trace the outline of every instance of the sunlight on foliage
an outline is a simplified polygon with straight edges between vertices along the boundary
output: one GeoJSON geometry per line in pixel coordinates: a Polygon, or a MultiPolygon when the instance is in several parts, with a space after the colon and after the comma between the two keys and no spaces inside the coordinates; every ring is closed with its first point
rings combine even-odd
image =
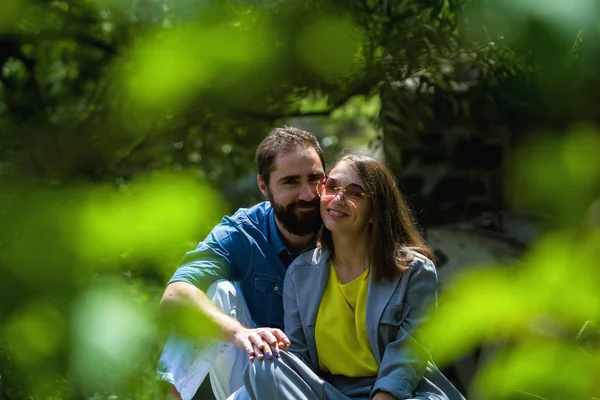
{"type": "Polygon", "coordinates": [[[151,262],[167,276],[171,274],[185,252],[196,245],[201,233],[206,233],[223,216],[225,205],[212,188],[187,173],[157,173],[152,176],[141,176],[118,189],[115,185],[99,185],[79,188],[45,189],[14,185],[0,196],[0,206],[7,212],[0,214],[0,223],[4,226],[13,228],[0,231],[0,238],[5,244],[0,258],[22,281],[40,288],[50,285],[71,287],[73,277],[79,283],[85,282],[93,271],[115,271],[137,262],[151,262]]]}
{"type": "Polygon", "coordinates": [[[511,171],[514,181],[514,186],[509,185],[509,195],[517,206],[554,216],[558,222],[570,222],[579,220],[595,196],[595,189],[594,184],[600,175],[600,159],[597,155],[597,150],[600,146],[600,139],[598,131],[589,127],[577,127],[570,131],[563,140],[545,135],[539,135],[531,140],[520,149],[517,155],[516,170],[511,171]]]}
{"type": "Polygon", "coordinates": [[[65,249],[65,244],[69,237],[79,232],[63,231],[62,226],[72,224],[73,211],[77,208],[77,194],[68,189],[57,190],[56,188],[32,186],[30,182],[6,179],[0,182],[0,186],[8,188],[0,192],[0,227],[0,243],[2,247],[0,254],[0,264],[4,265],[27,287],[32,287],[46,291],[69,287],[72,258],[71,253],[65,249]]]}
{"type": "MultiPolygon", "coordinates": [[[[197,242],[224,214],[224,204],[213,189],[189,173],[154,173],[115,185],[51,186],[33,185],[29,182],[4,178],[3,183],[8,190],[0,191],[0,236],[0,266],[5,267],[1,284],[2,312],[9,311],[8,316],[0,327],[0,338],[11,364],[5,364],[5,356],[0,353],[0,364],[36,375],[36,380],[25,387],[36,398],[47,398],[77,388],[88,391],[124,390],[130,380],[139,381],[143,375],[150,386],[135,385],[133,393],[156,393],[155,370],[158,347],[158,302],[164,279],[172,273],[184,253],[195,246],[197,242]],[[159,284],[129,278],[136,270],[150,272],[160,280],[159,284]],[[69,355],[70,380],[59,381],[64,363],[58,360],[69,355]]],[[[202,318],[188,318],[187,325],[198,335],[214,336],[214,327],[202,318]]]]}
{"type": "Polygon", "coordinates": [[[597,299],[597,291],[600,286],[600,272],[597,268],[595,261],[600,254],[600,242],[599,237],[591,232],[566,232],[548,234],[537,242],[523,260],[522,272],[519,276],[523,291],[529,290],[532,294],[528,300],[529,305],[559,320],[561,324],[566,324],[567,328],[576,330],[585,320],[600,314],[600,304],[597,299]],[[568,292],[563,296],[557,296],[565,289],[565,282],[568,282],[568,292]]]}
{"type": "Polygon", "coordinates": [[[348,19],[330,17],[319,20],[303,28],[298,43],[298,48],[305,63],[316,72],[327,78],[336,78],[351,72],[356,66],[356,58],[363,39],[360,29],[348,19]]]}
{"type": "Polygon", "coordinates": [[[57,350],[66,345],[61,340],[65,336],[67,327],[62,315],[52,304],[41,301],[27,304],[9,318],[1,328],[3,340],[11,344],[11,352],[18,363],[27,367],[45,362],[46,359],[54,356],[57,350]]]}
{"type": "Polygon", "coordinates": [[[324,94],[318,91],[298,101],[299,103],[299,108],[302,113],[318,112],[329,108],[328,97],[324,94]]]}
{"type": "Polygon", "coordinates": [[[586,353],[576,339],[583,324],[600,316],[600,272],[596,266],[600,255],[600,235],[596,225],[580,224],[594,214],[600,165],[596,152],[600,144],[597,131],[587,126],[576,126],[560,140],[540,135],[523,147],[516,160],[517,195],[518,203],[551,213],[555,228],[536,242],[517,265],[480,268],[465,272],[453,281],[450,289],[440,297],[440,305],[431,325],[421,331],[425,339],[436,341],[435,360],[444,365],[482,345],[489,350],[486,366],[478,373],[473,389],[483,398],[508,399],[530,396],[547,399],[574,398],[588,398],[599,390],[593,378],[598,372],[599,352],[586,353]]]}
{"type": "Polygon", "coordinates": [[[354,96],[343,106],[335,110],[332,114],[332,118],[336,119],[353,118],[357,119],[366,118],[378,118],[381,108],[381,100],[379,95],[375,95],[370,97],[362,96],[354,96]]]}
{"type": "Polygon", "coordinates": [[[154,319],[149,309],[143,307],[132,299],[124,289],[116,286],[91,290],[75,301],[72,320],[74,333],[73,354],[71,362],[72,372],[84,387],[108,386],[115,385],[138,365],[139,361],[148,350],[148,346],[152,343],[156,328],[153,323],[154,319]]]}
{"type": "Polygon", "coordinates": [[[598,368],[594,366],[600,359],[591,357],[587,355],[573,345],[566,345],[550,341],[543,341],[539,343],[525,343],[506,352],[502,353],[481,372],[475,384],[475,398],[492,394],[494,399],[532,398],[557,399],[585,399],[590,397],[598,368]]]}
{"type": "MultiPolygon", "coordinates": [[[[85,265],[92,268],[97,264],[117,267],[120,260],[129,258],[136,259],[152,260],[168,274],[178,262],[181,255],[182,244],[197,238],[197,232],[208,231],[220,218],[224,212],[222,204],[217,196],[210,187],[185,174],[166,174],[139,178],[129,184],[126,190],[120,191],[110,187],[97,187],[90,192],[79,208],[77,235],[73,235],[73,248],[85,261],[85,265]],[[175,259],[171,256],[174,252],[178,253],[175,259]]],[[[72,229],[66,225],[65,229],[72,229]]]]}
{"type": "MultiPolygon", "coordinates": [[[[470,399],[589,399],[600,394],[600,301],[600,228],[598,100],[600,51],[599,4],[596,0],[324,1],[63,0],[57,1],[0,0],[0,365],[0,399],[5,400],[112,400],[165,398],[155,379],[157,359],[164,339],[159,304],[164,285],[184,255],[230,210],[218,193],[241,207],[261,198],[255,184],[254,148],[272,127],[284,122],[317,133],[328,158],[347,149],[378,149],[401,181],[425,228],[449,220],[461,222],[478,212],[524,213],[535,219],[537,243],[519,243],[520,262],[462,267],[466,273],[443,285],[438,311],[426,335],[438,342],[434,360],[445,367],[459,357],[484,354],[485,366],[476,363],[477,377],[459,378],[470,399]],[[581,120],[591,124],[562,129],[581,120]]],[[[172,320],[186,333],[212,338],[216,331],[206,320],[184,310],[172,320]]],[[[488,218],[478,237],[497,234],[506,240],[499,252],[514,244],[501,215],[488,218]]],[[[456,252],[477,258],[482,252],[461,245],[456,252]]],[[[452,254],[446,272],[459,262],[452,254]]]]}
{"type": "Polygon", "coordinates": [[[496,27],[499,34],[507,34],[512,38],[529,24],[534,21],[550,28],[552,32],[560,36],[569,34],[586,23],[594,13],[595,5],[593,1],[581,0],[530,0],[526,1],[516,0],[493,0],[487,1],[475,0],[467,10],[470,18],[480,18],[485,17],[491,25],[496,27]]]}
{"type": "Polygon", "coordinates": [[[500,339],[507,336],[515,330],[519,330],[526,326],[533,310],[526,306],[527,294],[514,287],[510,270],[492,267],[468,273],[452,282],[451,289],[440,298],[440,306],[434,318],[434,322],[423,331],[423,336],[436,343],[435,352],[435,361],[442,365],[471,350],[477,345],[487,340],[500,339]],[[468,307],[469,312],[463,312],[468,307]],[[441,325],[445,329],[438,329],[441,325]]]}
{"type": "Polygon", "coordinates": [[[556,28],[563,29],[567,28],[570,29],[575,28],[584,24],[595,8],[593,2],[585,0],[572,0],[568,1],[558,0],[530,0],[526,1],[514,0],[495,0],[495,2],[505,7],[507,13],[511,14],[516,21],[532,18],[541,20],[551,25],[556,28]]]}
{"type": "Polygon", "coordinates": [[[255,71],[267,62],[270,56],[267,45],[269,40],[265,30],[258,26],[248,26],[252,21],[231,21],[213,26],[179,28],[146,37],[138,45],[134,46],[131,61],[124,69],[125,86],[134,100],[141,108],[150,110],[160,107],[175,109],[179,108],[194,95],[207,89],[226,89],[238,84],[253,71],[255,71]]]}
{"type": "Polygon", "coordinates": [[[25,6],[26,2],[25,0],[3,0],[0,4],[0,33],[5,32],[9,32],[16,28],[15,21],[19,20],[17,19],[23,7],[25,6]]]}

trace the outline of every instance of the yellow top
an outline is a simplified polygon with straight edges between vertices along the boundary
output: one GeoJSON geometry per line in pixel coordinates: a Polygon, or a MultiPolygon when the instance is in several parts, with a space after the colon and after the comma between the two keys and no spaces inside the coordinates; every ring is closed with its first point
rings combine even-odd
{"type": "Polygon", "coordinates": [[[315,330],[315,337],[320,369],[334,374],[352,377],[377,376],[379,368],[370,347],[366,325],[366,307],[369,277],[369,268],[351,282],[342,284],[333,265],[331,263],[329,280],[322,297],[317,316],[315,330]]]}

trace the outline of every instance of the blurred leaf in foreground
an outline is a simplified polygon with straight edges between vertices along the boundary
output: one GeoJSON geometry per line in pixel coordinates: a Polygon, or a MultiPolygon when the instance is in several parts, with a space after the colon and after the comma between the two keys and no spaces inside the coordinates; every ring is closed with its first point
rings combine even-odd
{"type": "Polygon", "coordinates": [[[593,365],[600,359],[591,357],[582,352],[572,344],[568,345],[560,343],[547,342],[523,344],[499,355],[481,371],[475,384],[474,392],[481,396],[488,395],[484,398],[504,399],[527,398],[562,399],[582,399],[591,398],[593,393],[594,371],[598,373],[598,368],[593,365]]]}
{"type": "Polygon", "coordinates": [[[12,315],[2,326],[2,341],[11,344],[11,352],[17,363],[24,367],[31,367],[44,362],[55,355],[60,348],[64,348],[65,344],[62,340],[66,335],[67,327],[63,316],[51,303],[40,301],[28,304],[12,315]]]}
{"type": "MultiPolygon", "coordinates": [[[[265,28],[252,23],[248,18],[237,21],[226,21],[220,24],[200,27],[192,26],[182,27],[148,36],[141,40],[133,49],[130,60],[123,69],[124,77],[129,95],[139,107],[139,111],[151,111],[164,108],[176,111],[193,97],[208,89],[223,89],[236,86],[250,74],[265,65],[271,56],[267,43],[269,42],[265,28]]],[[[243,91],[244,85],[236,87],[243,91]]]]}
{"type": "Polygon", "coordinates": [[[108,387],[120,383],[124,377],[138,366],[140,361],[149,350],[156,334],[153,316],[149,310],[143,307],[130,297],[128,293],[117,285],[113,285],[94,289],[82,295],[74,304],[72,320],[73,328],[73,341],[71,367],[73,375],[84,388],[108,387]]]}
{"type": "Polygon", "coordinates": [[[330,16],[316,21],[312,24],[304,27],[299,37],[298,49],[304,62],[316,72],[329,79],[333,79],[348,74],[356,68],[363,37],[359,28],[353,24],[350,18],[342,18],[335,16],[330,16]]]}
{"type": "Polygon", "coordinates": [[[508,399],[535,397],[547,399],[590,398],[598,369],[598,350],[589,354],[576,345],[577,334],[584,323],[600,319],[600,271],[597,267],[600,256],[600,233],[592,221],[599,191],[600,161],[596,154],[600,144],[597,131],[586,126],[577,126],[560,140],[552,136],[539,136],[526,144],[517,157],[515,200],[532,211],[545,212],[552,218],[550,225],[555,227],[533,245],[519,264],[471,270],[456,278],[450,289],[440,297],[440,306],[431,324],[422,330],[425,340],[434,340],[436,344],[434,357],[440,364],[445,365],[480,346],[496,349],[476,379],[476,388],[481,398],[508,399]]]}
{"type": "Polygon", "coordinates": [[[126,189],[120,191],[112,187],[99,187],[92,190],[81,205],[78,217],[77,235],[74,235],[72,245],[89,267],[100,265],[110,268],[118,266],[119,260],[129,259],[152,261],[168,275],[175,267],[190,241],[197,241],[199,232],[207,232],[220,218],[224,212],[222,202],[211,187],[186,174],[167,173],[138,179],[129,183],[126,189]]]}
{"type": "Polygon", "coordinates": [[[517,206],[539,214],[551,215],[554,225],[565,223],[569,226],[580,221],[587,208],[598,194],[600,171],[600,159],[597,155],[597,151],[600,147],[600,132],[589,126],[575,126],[561,139],[552,134],[538,135],[533,137],[518,150],[515,167],[508,178],[508,189],[509,197],[517,206]]]}

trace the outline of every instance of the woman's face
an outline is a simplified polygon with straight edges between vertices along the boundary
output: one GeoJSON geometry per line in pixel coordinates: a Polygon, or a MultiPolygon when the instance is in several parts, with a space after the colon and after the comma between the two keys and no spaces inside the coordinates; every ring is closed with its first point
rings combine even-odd
{"type": "Polygon", "coordinates": [[[371,215],[372,211],[369,196],[366,192],[364,183],[352,166],[345,161],[341,161],[332,169],[323,183],[319,185],[320,199],[320,211],[325,227],[331,231],[346,234],[360,234],[367,228],[370,223],[371,215]]]}

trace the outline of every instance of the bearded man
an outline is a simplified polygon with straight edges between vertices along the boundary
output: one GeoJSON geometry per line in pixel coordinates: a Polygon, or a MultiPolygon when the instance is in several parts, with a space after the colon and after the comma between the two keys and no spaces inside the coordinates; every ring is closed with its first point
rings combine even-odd
{"type": "Polygon", "coordinates": [[[196,248],[184,256],[181,264],[169,282],[161,301],[161,307],[172,321],[178,321],[177,316],[203,316],[219,328],[221,340],[208,340],[194,337],[194,331],[185,332],[184,324],[179,323],[164,348],[159,365],[159,377],[172,385],[183,400],[191,400],[208,373],[214,394],[218,400],[227,398],[243,385],[242,374],[249,361],[278,356],[279,349],[289,347],[289,341],[283,332],[283,282],[286,269],[296,257],[303,252],[314,248],[316,235],[321,226],[317,184],[324,176],[325,166],[322,149],[313,134],[292,127],[274,128],[256,149],[256,161],[258,169],[257,183],[261,192],[268,200],[251,208],[238,210],[234,215],[224,218],[196,248]]]}

